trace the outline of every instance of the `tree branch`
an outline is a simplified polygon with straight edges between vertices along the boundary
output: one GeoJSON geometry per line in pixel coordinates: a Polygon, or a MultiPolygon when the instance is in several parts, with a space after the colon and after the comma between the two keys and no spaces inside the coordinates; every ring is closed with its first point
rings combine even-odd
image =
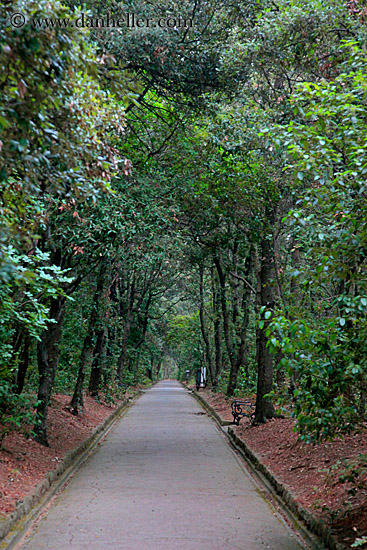
{"type": "Polygon", "coordinates": [[[239,275],[232,272],[229,272],[229,274],[233,277],[238,279],[245,283],[252,292],[256,295],[256,291],[253,287],[246,279],[239,275]]]}

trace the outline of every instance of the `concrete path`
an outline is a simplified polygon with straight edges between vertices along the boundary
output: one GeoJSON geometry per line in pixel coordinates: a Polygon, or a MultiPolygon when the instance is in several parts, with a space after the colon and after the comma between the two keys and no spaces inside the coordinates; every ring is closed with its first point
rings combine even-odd
{"type": "Polygon", "coordinates": [[[108,550],[227,550],[297,550],[301,548],[292,533],[256,489],[223,435],[190,395],[176,381],[161,382],[143,395],[114,427],[100,448],[74,477],[47,514],[20,547],[24,550],[108,550]]]}

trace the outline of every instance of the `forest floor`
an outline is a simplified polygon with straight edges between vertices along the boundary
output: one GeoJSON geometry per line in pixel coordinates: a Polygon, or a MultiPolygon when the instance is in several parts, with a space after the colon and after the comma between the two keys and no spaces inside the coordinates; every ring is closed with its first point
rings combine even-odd
{"type": "MultiPolygon", "coordinates": [[[[26,438],[23,433],[13,432],[6,436],[0,449],[0,516],[5,516],[14,510],[18,501],[22,501],[26,496],[31,495],[47,473],[56,469],[67,453],[76,448],[89,437],[93,430],[103,422],[117,408],[121,401],[117,401],[113,404],[97,403],[94,398],[86,396],[85,401],[84,411],[76,416],[71,414],[68,408],[71,396],[57,394],[52,396],[49,410],[48,431],[49,447],[43,446],[34,441],[32,437],[26,438]]],[[[124,397],[131,397],[136,394],[136,388],[129,390],[124,397]]]]}
{"type": "MultiPolygon", "coordinates": [[[[263,425],[253,427],[248,418],[243,418],[238,427],[234,427],[237,434],[279,480],[286,486],[301,505],[330,526],[338,540],[348,548],[357,539],[367,535],[367,470],[366,463],[357,471],[358,455],[367,453],[367,427],[352,435],[348,435],[341,439],[314,445],[300,441],[293,429],[296,423],[290,418],[274,419],[263,425]],[[355,478],[356,482],[341,482],[339,478],[342,474],[355,478]]],[[[200,390],[200,395],[210,404],[223,420],[232,421],[231,406],[232,398],[228,398],[222,393],[213,393],[208,390],[200,390]]],[[[367,536],[366,543],[357,547],[367,550],[367,536]]]]}

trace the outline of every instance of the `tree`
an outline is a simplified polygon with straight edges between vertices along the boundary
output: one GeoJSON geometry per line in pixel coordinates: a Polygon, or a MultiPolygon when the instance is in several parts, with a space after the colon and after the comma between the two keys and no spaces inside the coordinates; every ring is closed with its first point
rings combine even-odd
{"type": "Polygon", "coordinates": [[[338,433],[351,430],[364,419],[366,382],[364,372],[365,339],[364,332],[367,299],[364,277],[365,237],[363,197],[365,185],[365,117],[363,104],[365,80],[365,55],[356,43],[348,43],[343,48],[349,52],[348,61],[341,64],[339,76],[329,82],[304,84],[299,86],[292,99],[295,108],[302,109],[300,122],[291,124],[285,129],[289,151],[290,168],[296,171],[299,179],[307,179],[309,186],[296,208],[289,215],[289,230],[296,234],[307,260],[298,266],[297,275],[301,281],[303,309],[293,310],[291,319],[281,311],[268,330],[275,334],[274,347],[281,347],[286,354],[284,361],[289,369],[295,369],[299,374],[295,408],[299,428],[304,438],[318,439],[331,437],[338,433]],[[302,107],[307,100],[307,108],[302,107]]]}

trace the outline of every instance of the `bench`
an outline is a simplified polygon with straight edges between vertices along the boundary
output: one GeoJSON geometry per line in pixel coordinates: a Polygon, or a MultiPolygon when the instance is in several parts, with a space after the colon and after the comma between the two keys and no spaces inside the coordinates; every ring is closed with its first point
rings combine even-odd
{"type": "Polygon", "coordinates": [[[234,400],[231,404],[232,413],[234,420],[234,424],[239,425],[240,419],[245,416],[253,419],[255,415],[254,404],[249,400],[234,400]]]}

